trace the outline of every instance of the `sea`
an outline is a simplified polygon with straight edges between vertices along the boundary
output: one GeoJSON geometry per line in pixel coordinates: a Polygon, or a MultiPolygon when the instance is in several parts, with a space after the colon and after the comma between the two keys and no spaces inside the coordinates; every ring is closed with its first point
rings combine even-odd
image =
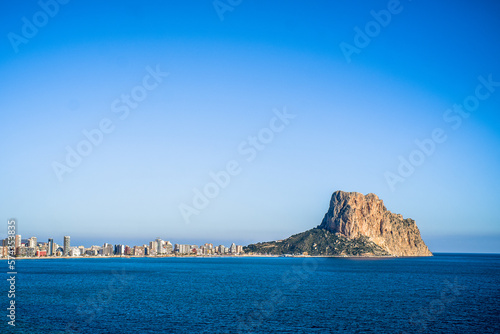
{"type": "MultiPolygon", "coordinates": [[[[95,258],[18,260],[16,264],[15,299],[15,327],[8,324],[9,283],[4,283],[3,322],[0,326],[0,333],[301,333],[500,333],[500,254],[435,254],[435,257],[397,258],[231,257],[109,258],[95,258]]],[[[5,268],[4,277],[8,277],[7,261],[0,261],[5,268]]]]}

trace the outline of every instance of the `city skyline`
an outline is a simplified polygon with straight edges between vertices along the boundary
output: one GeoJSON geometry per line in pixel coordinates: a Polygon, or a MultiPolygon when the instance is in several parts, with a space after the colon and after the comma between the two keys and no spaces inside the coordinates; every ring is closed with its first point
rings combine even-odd
{"type": "Polygon", "coordinates": [[[97,256],[109,257],[116,256],[152,256],[175,255],[195,255],[199,256],[212,255],[244,255],[243,246],[232,242],[229,247],[222,244],[207,243],[197,244],[188,244],[176,243],[172,244],[170,240],[164,240],[158,237],[146,243],[134,244],[130,245],[122,243],[113,244],[107,242],[101,245],[93,244],[90,246],[80,245],[71,245],[71,236],[64,236],[62,244],[55,243],[53,238],[48,238],[47,242],[40,241],[37,237],[22,239],[22,235],[16,234],[11,238],[15,241],[11,243],[8,238],[2,239],[0,246],[0,257],[6,258],[10,257],[14,257],[13,252],[17,258],[30,257],[74,257],[97,256]]]}
{"type": "Polygon", "coordinates": [[[328,207],[331,194],[336,190],[376,193],[390,211],[415,220],[426,243],[436,252],[500,252],[499,193],[500,137],[500,44],[494,31],[500,31],[500,3],[491,1],[448,3],[425,1],[380,1],[361,3],[318,1],[267,2],[258,0],[219,8],[212,3],[146,1],[125,6],[116,0],[103,3],[44,1],[29,2],[7,1],[0,15],[0,75],[5,82],[0,101],[0,130],[7,136],[0,143],[2,185],[0,217],[18,219],[20,233],[29,232],[45,240],[71,235],[77,243],[106,242],[105,237],[134,243],[154,235],[195,243],[207,240],[244,244],[281,239],[319,225],[328,207]]]}
{"type": "MultiPolygon", "coordinates": [[[[142,245],[150,241],[151,237],[141,238],[121,238],[114,236],[99,236],[95,238],[86,238],[76,235],[70,236],[71,244],[75,244],[82,245],[86,247],[90,247],[96,245],[102,245],[106,243],[114,244],[135,245],[142,245]]],[[[237,244],[246,245],[245,243],[241,243],[238,239],[231,240],[221,239],[214,239],[202,238],[198,239],[190,238],[181,238],[169,237],[165,234],[163,237],[158,234],[154,238],[160,237],[162,240],[170,239],[171,240],[177,240],[181,244],[203,244],[209,241],[214,244],[221,245],[230,244],[234,242],[237,244]]],[[[37,235],[35,238],[40,242],[48,242],[48,240],[52,240],[57,243],[58,239],[60,241],[60,245],[64,245],[64,233],[59,236],[53,233],[46,233],[49,237],[37,235]]],[[[16,234],[16,236],[22,236],[25,241],[35,236],[32,235],[16,234]]],[[[5,234],[1,239],[8,238],[5,234]]]]}

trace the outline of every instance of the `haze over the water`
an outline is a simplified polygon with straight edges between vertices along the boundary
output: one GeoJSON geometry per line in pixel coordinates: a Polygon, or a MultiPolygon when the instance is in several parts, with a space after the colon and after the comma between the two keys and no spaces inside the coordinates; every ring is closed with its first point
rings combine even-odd
{"type": "Polygon", "coordinates": [[[425,241],[433,252],[500,252],[500,148],[500,4],[496,2],[373,1],[361,3],[321,1],[184,1],[100,2],[72,1],[47,8],[35,2],[10,1],[3,2],[0,17],[0,75],[3,84],[0,97],[1,165],[0,217],[18,219],[18,232],[24,237],[53,238],[61,244],[63,235],[71,235],[72,245],[111,242],[142,244],[157,237],[175,242],[247,243],[281,239],[321,224],[333,190],[378,194],[390,211],[415,219],[425,241]]]}

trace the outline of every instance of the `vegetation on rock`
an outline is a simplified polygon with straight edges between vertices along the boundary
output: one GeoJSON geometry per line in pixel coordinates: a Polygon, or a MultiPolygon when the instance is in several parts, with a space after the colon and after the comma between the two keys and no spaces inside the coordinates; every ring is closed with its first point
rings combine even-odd
{"type": "Polygon", "coordinates": [[[284,240],[258,243],[249,245],[244,248],[244,252],[249,253],[275,255],[283,255],[287,254],[294,255],[325,255],[349,256],[353,255],[366,256],[382,256],[390,254],[374,243],[368,240],[368,238],[363,236],[353,239],[349,239],[339,234],[332,233],[325,229],[315,228],[310,230],[294,235],[284,240]]]}

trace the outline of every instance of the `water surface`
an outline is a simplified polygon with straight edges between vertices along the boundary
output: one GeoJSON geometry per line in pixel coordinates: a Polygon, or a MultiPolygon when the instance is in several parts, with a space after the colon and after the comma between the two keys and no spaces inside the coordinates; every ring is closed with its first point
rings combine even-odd
{"type": "MultiPolygon", "coordinates": [[[[377,259],[321,258],[150,258],[94,259],[55,259],[18,261],[17,295],[17,325],[14,331],[9,331],[5,318],[2,332],[36,333],[281,333],[500,333],[500,255],[438,254],[430,258],[381,258],[377,259]]],[[[7,307],[7,292],[2,304],[7,307]]]]}

